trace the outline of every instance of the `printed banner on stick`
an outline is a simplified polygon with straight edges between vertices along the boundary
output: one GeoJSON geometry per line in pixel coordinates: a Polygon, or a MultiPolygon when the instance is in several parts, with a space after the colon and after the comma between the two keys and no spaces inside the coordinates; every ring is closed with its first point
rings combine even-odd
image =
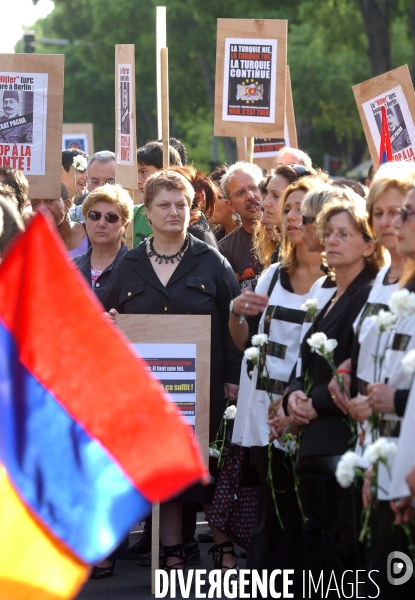
{"type": "Polygon", "coordinates": [[[381,139],[382,125],[381,110],[385,107],[392,149],[392,161],[404,160],[409,161],[415,161],[415,93],[407,65],[405,65],[362,83],[354,86],[353,90],[370,152],[372,161],[376,167],[379,163],[379,151],[381,139]]]}
{"type": "Polygon", "coordinates": [[[215,113],[214,133],[218,136],[253,137],[284,137],[285,94],[286,88],[287,20],[262,20],[260,28],[256,19],[218,19],[216,64],[215,113]]]}
{"type": "Polygon", "coordinates": [[[48,73],[28,73],[6,72],[2,71],[0,75],[0,164],[18,169],[27,175],[45,175],[46,151],[46,133],[48,86],[48,73]]]}
{"type": "Polygon", "coordinates": [[[116,159],[115,180],[129,190],[137,189],[136,135],[135,78],[135,44],[116,44],[115,49],[115,135],[116,159]]]}
{"type": "Polygon", "coordinates": [[[133,129],[133,113],[132,108],[133,104],[132,95],[132,64],[118,64],[118,91],[119,95],[118,102],[118,117],[117,121],[118,145],[117,162],[121,165],[134,165],[133,129]]]}

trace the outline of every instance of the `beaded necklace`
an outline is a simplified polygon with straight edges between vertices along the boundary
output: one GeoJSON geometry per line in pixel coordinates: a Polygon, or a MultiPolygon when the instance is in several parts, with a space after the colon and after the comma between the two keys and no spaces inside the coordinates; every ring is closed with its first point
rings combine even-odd
{"type": "Polygon", "coordinates": [[[187,248],[189,240],[189,234],[186,235],[184,242],[182,246],[175,254],[171,255],[161,255],[155,250],[154,245],[154,237],[151,237],[149,241],[150,252],[148,254],[149,258],[155,256],[155,262],[158,262],[160,265],[164,260],[166,265],[170,260],[172,264],[175,258],[179,262],[182,258],[187,248]]]}

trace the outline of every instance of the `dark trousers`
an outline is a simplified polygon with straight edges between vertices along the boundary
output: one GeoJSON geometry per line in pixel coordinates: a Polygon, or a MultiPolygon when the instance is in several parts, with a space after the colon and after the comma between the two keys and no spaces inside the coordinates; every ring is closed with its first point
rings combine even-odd
{"type": "MultiPolygon", "coordinates": [[[[272,496],[271,488],[267,481],[268,463],[268,447],[253,447],[251,451],[253,461],[258,473],[259,483],[259,514],[248,551],[247,568],[261,570],[266,568],[269,572],[275,569],[294,569],[294,574],[292,578],[294,582],[289,591],[294,594],[294,598],[303,598],[301,585],[303,564],[301,548],[303,537],[302,532],[301,517],[294,489],[294,481],[290,459],[284,452],[272,446],[272,470],[278,508],[284,529],[282,529],[277,518],[272,496]]],[[[282,592],[282,577],[276,577],[276,590],[282,592]],[[277,587],[281,580],[281,588],[277,587]]]]}
{"type": "MultiPolygon", "coordinates": [[[[355,570],[365,569],[364,560],[364,547],[358,541],[360,529],[360,516],[362,507],[361,496],[361,490],[352,487],[344,489],[336,481],[301,477],[300,482],[300,493],[307,522],[303,524],[304,540],[304,562],[307,575],[310,571],[315,582],[323,571],[325,586],[333,572],[337,581],[341,580],[343,573],[348,570],[354,571],[345,576],[351,584],[356,582],[355,570]]],[[[321,591],[309,597],[321,598],[321,591]]],[[[363,598],[363,587],[359,587],[359,593],[363,598]]],[[[338,598],[337,592],[333,592],[333,597],[338,598]]]]}

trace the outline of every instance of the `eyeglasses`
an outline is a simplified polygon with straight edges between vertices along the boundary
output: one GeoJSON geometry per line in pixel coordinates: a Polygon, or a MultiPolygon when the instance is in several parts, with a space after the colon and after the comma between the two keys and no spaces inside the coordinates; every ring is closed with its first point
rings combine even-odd
{"type": "Polygon", "coordinates": [[[88,180],[88,184],[91,184],[97,187],[100,186],[102,186],[106,184],[114,185],[115,184],[115,180],[114,178],[110,178],[105,180],[101,180],[96,178],[92,178],[88,180]]]}
{"type": "Polygon", "coordinates": [[[298,177],[308,176],[312,175],[311,172],[306,169],[303,165],[297,164],[292,164],[287,166],[291,167],[294,171],[295,171],[298,177]]]}
{"type": "Polygon", "coordinates": [[[406,222],[410,216],[414,215],[415,213],[415,211],[411,209],[405,208],[407,207],[403,207],[399,209],[398,210],[397,218],[401,218],[402,220],[402,222],[406,222]]]}
{"type": "Polygon", "coordinates": [[[334,234],[335,238],[340,241],[346,242],[352,237],[352,233],[347,231],[337,230],[327,230],[323,232],[322,236],[325,242],[327,242],[332,235],[334,234]]]}
{"type": "Polygon", "coordinates": [[[251,185],[246,188],[238,190],[235,194],[230,195],[231,199],[233,195],[234,196],[238,199],[243,199],[248,191],[254,195],[259,193],[259,187],[256,185],[251,185]]]}
{"type": "Polygon", "coordinates": [[[314,218],[316,217],[311,217],[306,215],[302,215],[302,224],[305,225],[309,223],[314,223],[316,219],[314,218]]]}
{"type": "Polygon", "coordinates": [[[114,213],[108,213],[104,214],[98,211],[88,211],[87,216],[90,220],[94,221],[98,221],[101,219],[102,215],[108,223],[112,223],[113,224],[119,221],[121,218],[120,216],[114,213]]]}

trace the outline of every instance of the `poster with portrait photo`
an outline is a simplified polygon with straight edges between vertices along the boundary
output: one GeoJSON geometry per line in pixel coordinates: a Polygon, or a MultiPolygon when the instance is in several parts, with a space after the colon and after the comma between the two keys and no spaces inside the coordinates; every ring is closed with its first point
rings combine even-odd
{"type": "Polygon", "coordinates": [[[133,115],[132,108],[133,104],[132,93],[132,64],[118,64],[118,83],[117,87],[118,91],[117,132],[118,136],[117,157],[117,164],[133,166],[134,162],[133,156],[134,150],[132,134],[133,126],[133,115]]]}
{"type": "Polygon", "coordinates": [[[381,108],[385,106],[391,143],[393,160],[415,160],[415,126],[404,94],[401,86],[397,86],[371,99],[363,104],[363,108],[371,131],[374,142],[379,146],[380,142],[382,125],[381,108]]]}
{"type": "Polygon", "coordinates": [[[392,152],[392,160],[397,161],[402,160],[415,161],[415,92],[408,66],[404,65],[353,86],[353,91],[373,164],[377,167],[379,163],[379,157],[381,137],[381,118],[382,106],[386,110],[391,140],[392,152]]]}
{"type": "Polygon", "coordinates": [[[270,39],[225,38],[223,101],[222,120],[229,121],[263,123],[274,123],[275,110],[277,49],[277,39],[270,39]]]}
{"type": "Polygon", "coordinates": [[[48,84],[48,73],[30,73],[6,72],[2,71],[0,75],[0,164],[21,170],[26,175],[45,175],[46,161],[46,135],[48,84]]]}

